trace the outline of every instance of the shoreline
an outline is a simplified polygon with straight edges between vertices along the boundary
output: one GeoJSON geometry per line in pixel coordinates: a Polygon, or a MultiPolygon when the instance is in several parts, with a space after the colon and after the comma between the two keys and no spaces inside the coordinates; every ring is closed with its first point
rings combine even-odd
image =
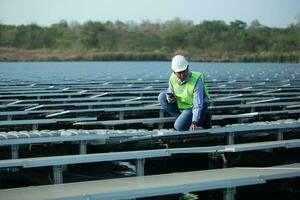
{"type": "Polygon", "coordinates": [[[123,51],[100,51],[96,49],[23,49],[0,47],[0,62],[64,62],[71,61],[69,62],[80,61],[84,62],[95,61],[170,61],[174,54],[184,54],[190,61],[197,62],[240,62],[249,63],[253,62],[270,63],[300,63],[300,52],[282,53],[267,52],[253,53],[217,52],[210,53],[202,52],[176,51],[173,53],[169,53],[157,51],[151,52],[123,51]]]}

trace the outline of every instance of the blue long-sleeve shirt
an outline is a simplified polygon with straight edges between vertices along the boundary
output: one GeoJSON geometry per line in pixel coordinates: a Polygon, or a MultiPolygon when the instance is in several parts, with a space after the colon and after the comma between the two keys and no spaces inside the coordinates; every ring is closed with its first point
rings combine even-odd
{"type": "MultiPolygon", "coordinates": [[[[193,98],[193,105],[192,112],[193,114],[192,121],[198,122],[200,121],[201,113],[203,109],[204,103],[208,101],[208,97],[204,97],[204,89],[202,81],[199,79],[196,84],[194,89],[193,98]]],[[[167,90],[167,93],[174,93],[174,90],[169,80],[169,86],[167,90]]],[[[191,73],[190,72],[188,80],[186,81],[181,82],[180,79],[177,79],[178,83],[182,85],[189,81],[190,81],[191,75],[191,73]]]]}

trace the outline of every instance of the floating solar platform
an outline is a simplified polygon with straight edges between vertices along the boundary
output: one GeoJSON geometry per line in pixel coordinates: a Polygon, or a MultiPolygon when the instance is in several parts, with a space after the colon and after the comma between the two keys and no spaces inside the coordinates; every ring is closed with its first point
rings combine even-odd
{"type": "MultiPolygon", "coordinates": [[[[174,118],[163,111],[157,100],[158,94],[167,88],[168,80],[164,79],[151,80],[146,79],[109,80],[104,78],[96,81],[65,81],[53,83],[38,83],[11,82],[1,81],[0,88],[0,147],[3,152],[10,152],[9,159],[0,160],[0,167],[4,170],[15,172],[23,168],[40,167],[53,167],[54,183],[63,183],[63,165],[71,165],[106,161],[110,162],[120,160],[135,160],[136,171],[137,175],[144,175],[143,166],[146,159],[153,159],[192,154],[225,155],[229,153],[236,154],[243,152],[262,151],[269,151],[275,149],[286,151],[298,151],[300,144],[299,138],[300,126],[300,79],[282,80],[277,79],[267,80],[207,80],[212,99],[209,109],[212,113],[213,125],[212,129],[199,129],[195,131],[184,131],[180,132],[173,129],[174,118]],[[39,149],[48,148],[55,152],[55,145],[66,144],[78,147],[77,154],[70,155],[46,156],[39,158],[29,154],[26,158],[20,156],[23,150],[27,150],[33,145],[39,145],[39,149]],[[164,145],[158,146],[153,145],[150,149],[140,150],[135,149],[136,144],[153,144],[164,145]],[[177,142],[181,143],[180,149],[171,146],[177,142]],[[98,150],[98,146],[102,151],[90,153],[89,148],[98,150]],[[195,146],[186,146],[188,141],[193,141],[195,146]],[[119,151],[121,146],[126,146],[128,151],[119,151]],[[198,142],[210,139],[209,144],[198,142]],[[239,139],[247,136],[245,140],[239,139]],[[252,143],[246,139],[251,138],[252,143]],[[44,144],[50,144],[50,148],[44,144]]],[[[48,198],[52,197],[59,199],[76,198],[81,199],[86,197],[79,188],[90,188],[86,194],[90,197],[106,199],[134,198],[213,189],[224,188],[229,192],[225,193],[232,199],[234,188],[239,186],[264,183],[270,180],[295,177],[299,176],[299,166],[296,164],[272,168],[237,168],[209,170],[142,177],[132,177],[128,179],[132,184],[123,184],[125,179],[99,181],[82,183],[62,184],[57,187],[47,186],[47,191],[41,186],[8,190],[0,190],[0,196],[6,199],[13,198],[20,192],[25,195],[18,195],[21,199],[48,198]],[[62,195],[52,193],[58,191],[68,191],[62,195]],[[161,179],[165,179],[164,186],[158,184],[161,179]],[[95,191],[101,186],[104,191],[95,191]],[[109,192],[104,185],[111,186],[109,192]],[[211,172],[211,179],[205,178],[211,172]]]]}
{"type": "Polygon", "coordinates": [[[200,171],[183,172],[177,173],[157,175],[106,180],[54,185],[55,186],[37,186],[22,188],[4,190],[0,190],[0,196],[8,200],[26,199],[30,200],[41,199],[96,199],[128,199],[162,195],[183,193],[216,189],[227,189],[226,195],[228,200],[234,200],[234,189],[237,187],[250,185],[263,184],[269,181],[273,180],[297,177],[300,177],[300,168],[298,163],[289,165],[269,167],[265,168],[245,168],[241,167],[200,171]]]}

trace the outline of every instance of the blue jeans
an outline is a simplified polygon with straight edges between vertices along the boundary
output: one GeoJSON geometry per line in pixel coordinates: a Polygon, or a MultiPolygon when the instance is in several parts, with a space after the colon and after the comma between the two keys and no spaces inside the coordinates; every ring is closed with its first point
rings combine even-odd
{"type": "MultiPolygon", "coordinates": [[[[166,98],[166,92],[161,92],[158,97],[158,100],[163,109],[167,111],[170,115],[176,118],[174,125],[174,128],[179,131],[183,131],[188,130],[191,125],[193,115],[192,110],[193,109],[185,109],[181,111],[179,109],[176,102],[172,103],[168,103],[167,99],[166,98]]],[[[207,118],[205,114],[207,113],[207,106],[204,106],[201,113],[200,121],[196,122],[199,126],[203,126],[205,128],[209,128],[211,127],[206,127],[205,122],[205,118],[207,118]]],[[[209,123],[211,123],[210,120],[209,118],[209,123]]]]}

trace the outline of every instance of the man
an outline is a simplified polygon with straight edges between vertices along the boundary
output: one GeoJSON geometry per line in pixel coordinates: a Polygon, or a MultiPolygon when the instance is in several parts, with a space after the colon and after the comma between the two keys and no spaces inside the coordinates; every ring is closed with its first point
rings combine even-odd
{"type": "Polygon", "coordinates": [[[173,72],[170,77],[169,82],[169,86],[166,92],[160,92],[158,99],[162,107],[172,116],[176,118],[176,120],[174,124],[174,128],[179,131],[183,131],[188,130],[192,131],[197,129],[198,127],[207,128],[211,128],[211,116],[208,110],[209,98],[210,98],[207,87],[206,87],[203,74],[199,72],[190,71],[188,61],[181,55],[177,55],[172,59],[171,68],[173,72]]]}

